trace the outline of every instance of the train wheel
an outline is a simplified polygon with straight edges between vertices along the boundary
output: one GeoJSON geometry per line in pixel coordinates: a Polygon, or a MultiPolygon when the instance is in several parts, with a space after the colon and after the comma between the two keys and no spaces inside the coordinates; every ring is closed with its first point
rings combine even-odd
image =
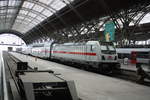
{"type": "Polygon", "coordinates": [[[80,64],[80,68],[83,70],[86,70],[86,65],[84,64],[80,64]]]}
{"type": "Polygon", "coordinates": [[[116,64],[115,67],[114,72],[117,74],[122,74],[121,66],[120,63],[116,64]]]}
{"type": "Polygon", "coordinates": [[[91,66],[89,65],[85,65],[84,69],[88,71],[89,71],[91,66]]]}
{"type": "Polygon", "coordinates": [[[112,66],[108,64],[101,64],[99,67],[99,72],[102,74],[108,74],[112,73],[112,66]]]}

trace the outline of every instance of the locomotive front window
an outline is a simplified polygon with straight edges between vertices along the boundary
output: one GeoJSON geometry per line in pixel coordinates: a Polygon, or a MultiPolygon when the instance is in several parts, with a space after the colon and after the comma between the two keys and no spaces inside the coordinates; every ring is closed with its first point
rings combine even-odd
{"type": "Polygon", "coordinates": [[[103,42],[105,43],[101,43],[101,52],[105,54],[115,54],[116,52],[116,50],[112,43],[103,42]]]}
{"type": "Polygon", "coordinates": [[[103,45],[101,46],[101,50],[107,50],[107,46],[103,45]]]}
{"type": "Polygon", "coordinates": [[[111,51],[115,51],[115,50],[114,46],[108,46],[108,49],[111,51]]]}

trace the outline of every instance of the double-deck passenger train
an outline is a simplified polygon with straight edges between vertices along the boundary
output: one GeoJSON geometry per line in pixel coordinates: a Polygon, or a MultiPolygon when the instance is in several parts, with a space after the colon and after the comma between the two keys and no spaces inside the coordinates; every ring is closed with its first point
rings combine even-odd
{"type": "Polygon", "coordinates": [[[66,43],[62,44],[52,43],[42,43],[31,45],[33,46],[25,49],[27,50],[23,51],[27,54],[31,54],[30,55],[42,58],[46,58],[58,60],[65,62],[68,62],[82,64],[87,65],[89,65],[85,67],[88,68],[93,68],[99,70],[97,71],[105,72],[109,72],[113,70],[118,69],[120,68],[120,64],[118,62],[118,58],[115,47],[114,46],[112,42],[108,42],[92,41],[87,41],[89,42],[79,43],[66,43]]]}
{"type": "Polygon", "coordinates": [[[117,48],[116,50],[118,55],[118,59],[122,59],[122,60],[126,58],[128,58],[128,62],[129,61],[134,64],[139,63],[147,64],[150,65],[150,48],[117,48]]]}
{"type": "Polygon", "coordinates": [[[136,52],[137,53],[139,54],[139,53],[141,54],[136,56],[142,56],[142,58],[147,58],[148,55],[150,51],[150,48],[116,48],[116,51],[118,55],[118,58],[121,59],[127,58],[132,59],[132,58],[136,52]]]}

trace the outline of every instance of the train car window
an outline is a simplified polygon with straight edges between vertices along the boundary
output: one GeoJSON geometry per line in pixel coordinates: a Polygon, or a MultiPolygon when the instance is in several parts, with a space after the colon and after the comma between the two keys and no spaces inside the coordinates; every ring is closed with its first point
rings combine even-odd
{"type": "Polygon", "coordinates": [[[96,46],[92,46],[92,47],[93,52],[96,48],[96,46]]]}
{"type": "Polygon", "coordinates": [[[100,45],[110,45],[112,46],[115,45],[111,42],[100,42],[100,45]]]}
{"type": "Polygon", "coordinates": [[[130,57],[131,59],[130,54],[126,54],[118,53],[118,58],[121,59],[127,58],[130,59],[130,57]]]}
{"type": "Polygon", "coordinates": [[[115,48],[113,47],[115,46],[105,45],[101,45],[101,52],[105,54],[115,54],[116,52],[115,48]]]}
{"type": "Polygon", "coordinates": [[[44,44],[36,44],[31,47],[44,47],[44,44]]]}
{"type": "Polygon", "coordinates": [[[137,52],[137,58],[145,58],[149,59],[149,55],[150,57],[149,52],[137,52]]]}

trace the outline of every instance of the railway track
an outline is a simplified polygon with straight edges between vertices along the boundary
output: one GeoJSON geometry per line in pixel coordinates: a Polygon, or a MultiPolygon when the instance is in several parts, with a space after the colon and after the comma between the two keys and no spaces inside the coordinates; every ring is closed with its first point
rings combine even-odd
{"type": "Polygon", "coordinates": [[[15,70],[17,69],[16,65],[17,67],[17,62],[20,62],[20,60],[14,57],[6,52],[3,52],[4,65],[5,65],[6,77],[8,92],[9,95],[8,96],[9,100],[21,100],[21,94],[20,96],[21,93],[19,89],[19,87],[16,80],[17,80],[15,76],[15,70]],[[13,89],[11,86],[9,85],[13,85],[13,89]],[[14,92],[15,94],[13,97],[14,92]]]}

